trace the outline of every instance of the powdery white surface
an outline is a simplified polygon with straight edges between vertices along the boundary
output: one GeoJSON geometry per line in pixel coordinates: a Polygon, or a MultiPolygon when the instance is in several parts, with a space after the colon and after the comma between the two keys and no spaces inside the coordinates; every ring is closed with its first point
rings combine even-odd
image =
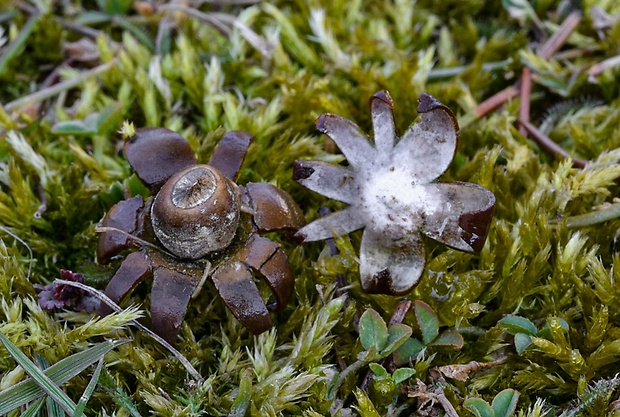
{"type": "Polygon", "coordinates": [[[457,249],[473,252],[480,249],[486,235],[494,204],[494,195],[484,188],[468,183],[438,183],[437,179],[447,168],[454,156],[458,139],[458,127],[452,111],[427,94],[420,95],[420,117],[400,139],[396,136],[392,111],[393,104],[387,92],[379,92],[371,100],[371,112],[375,137],[373,144],[352,121],[328,114],[317,119],[317,128],[334,140],[349,162],[349,167],[335,166],[315,161],[301,161],[298,166],[299,175],[296,179],[303,185],[326,196],[351,204],[347,209],[316,220],[299,230],[298,235],[306,241],[326,239],[335,234],[345,234],[365,227],[360,250],[360,271],[362,286],[367,291],[400,294],[410,291],[418,282],[425,264],[424,246],[421,233],[457,249]],[[481,240],[477,234],[481,229],[485,235],[481,240]],[[468,230],[461,229],[462,224],[467,224],[468,230]],[[482,213],[472,221],[476,213],[482,213]],[[465,215],[467,222],[461,222],[465,215]]]}

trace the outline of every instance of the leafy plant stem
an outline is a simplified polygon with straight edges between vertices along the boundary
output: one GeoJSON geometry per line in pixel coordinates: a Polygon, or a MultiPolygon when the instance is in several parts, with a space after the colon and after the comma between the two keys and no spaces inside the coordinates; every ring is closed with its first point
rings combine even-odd
{"type": "Polygon", "coordinates": [[[355,362],[342,371],[330,387],[327,396],[328,399],[334,399],[341,385],[342,385],[349,375],[358,371],[364,367],[371,363],[373,358],[363,358],[365,359],[360,359],[355,362]]]}
{"type": "Polygon", "coordinates": [[[575,228],[591,226],[620,217],[620,203],[614,203],[603,209],[584,214],[569,217],[566,219],[568,228],[575,228]]]}

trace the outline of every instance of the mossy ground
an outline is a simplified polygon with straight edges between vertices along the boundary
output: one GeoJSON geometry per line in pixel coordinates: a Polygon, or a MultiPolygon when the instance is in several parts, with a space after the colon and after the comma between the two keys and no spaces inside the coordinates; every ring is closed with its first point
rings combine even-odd
{"type": "MultiPolygon", "coordinates": [[[[596,223],[596,214],[575,225],[570,218],[589,213],[618,196],[620,168],[620,70],[613,59],[620,54],[620,4],[612,0],[555,1],[431,0],[270,2],[236,5],[223,1],[195,8],[195,2],[153,5],[119,0],[7,2],[0,5],[0,199],[0,292],[2,300],[0,331],[30,357],[43,357],[51,364],[105,338],[134,340],[107,354],[99,386],[87,406],[86,415],[331,415],[442,415],[447,408],[439,401],[447,398],[460,415],[469,415],[462,401],[477,397],[490,401],[505,387],[519,391],[519,416],[564,415],[616,415],[620,366],[620,218],[596,223]],[[332,257],[322,242],[301,246],[282,240],[297,273],[294,301],[277,317],[274,329],[255,338],[237,323],[209,283],[191,304],[177,347],[206,380],[197,384],[166,350],[130,325],[134,311],[102,319],[75,312],[44,312],[37,306],[34,284],[47,284],[59,276],[59,268],[85,273],[87,284],[102,289],[113,270],[95,265],[96,223],[125,194],[143,193],[122,154],[119,130],[124,119],[140,126],[164,126],[183,133],[204,162],[225,130],[242,129],[255,135],[238,182],[271,181],[291,193],[311,221],[322,204],[337,210],[336,204],[292,182],[292,167],[295,159],[343,160],[332,144],[315,132],[313,121],[327,111],[355,121],[370,132],[369,96],[385,88],[394,97],[396,125],[401,132],[414,121],[417,96],[425,90],[449,106],[461,121],[461,138],[456,160],[442,179],[475,182],[495,192],[497,201],[491,233],[480,257],[451,250],[429,241],[428,266],[419,286],[406,297],[424,301],[436,311],[441,327],[454,328],[465,338],[461,349],[429,345],[411,364],[416,375],[383,391],[364,368],[350,376],[332,400],[327,393],[331,380],[363,351],[356,325],[361,314],[370,306],[388,321],[402,297],[368,296],[360,291],[355,251],[361,236],[356,233],[338,242],[340,254],[332,257]],[[573,156],[589,161],[584,169],[573,168],[571,161],[549,155],[517,128],[522,99],[515,97],[492,112],[477,113],[477,105],[504,88],[517,85],[524,66],[533,72],[530,121],[573,156]],[[574,10],[583,17],[560,51],[544,58],[538,49],[574,10]],[[462,380],[438,376],[437,367],[471,362],[495,362],[462,380]],[[515,349],[524,332],[499,322],[510,315],[527,319],[534,327],[527,350],[515,349]],[[65,47],[83,38],[83,46],[65,47]]],[[[0,348],[0,390],[25,377],[10,355],[0,348]]],[[[90,378],[86,372],[62,386],[76,401],[90,378]]],[[[148,305],[148,283],[137,289],[124,305],[148,305]]],[[[420,334],[412,311],[403,320],[420,334]]]]}

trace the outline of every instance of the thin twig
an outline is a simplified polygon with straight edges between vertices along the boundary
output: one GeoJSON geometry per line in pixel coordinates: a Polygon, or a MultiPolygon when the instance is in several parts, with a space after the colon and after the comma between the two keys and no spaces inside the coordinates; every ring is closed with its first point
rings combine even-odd
{"type": "Polygon", "coordinates": [[[93,39],[97,39],[99,35],[104,32],[92,28],[76,24],[68,20],[56,17],[56,18],[63,27],[70,30],[85,36],[87,36],[93,39]]]}
{"type": "Polygon", "coordinates": [[[579,24],[582,16],[578,11],[574,11],[570,14],[569,14],[561,25],[554,33],[539,49],[538,56],[544,59],[550,59],[555,53],[559,51],[579,24]]]}
{"type": "Polygon", "coordinates": [[[572,159],[573,165],[576,168],[584,168],[586,164],[584,160],[570,156],[568,152],[543,133],[533,125],[527,121],[519,120],[519,122],[529,133],[537,144],[546,152],[554,156],[559,156],[559,157],[572,159]]]}
{"type": "Polygon", "coordinates": [[[612,57],[598,63],[592,66],[587,72],[590,78],[594,78],[598,76],[603,73],[606,69],[618,66],[620,65],[620,55],[612,57]]]}
{"type": "MultiPolygon", "coordinates": [[[[161,337],[136,320],[131,320],[132,324],[153,338],[176,357],[182,364],[191,376],[198,382],[203,382],[204,379],[185,357],[177,350],[165,340],[161,337]]],[[[124,310],[103,293],[87,285],[78,282],[56,279],[53,284],[66,285],[82,289],[91,295],[103,302],[116,312],[121,312],[124,310]]]]}
{"type": "Polygon", "coordinates": [[[614,203],[602,209],[593,211],[588,213],[569,217],[566,218],[567,227],[572,228],[576,228],[592,226],[597,224],[616,219],[620,217],[620,203],[614,203]]]}
{"type": "Polygon", "coordinates": [[[81,73],[75,77],[52,86],[35,92],[29,95],[22,97],[7,104],[4,107],[7,112],[14,110],[23,106],[28,103],[37,102],[50,98],[62,92],[77,86],[89,78],[99,75],[107,71],[116,64],[116,59],[112,59],[111,61],[87,71],[81,73]]]}
{"type": "Polygon", "coordinates": [[[98,226],[93,230],[97,233],[106,233],[108,232],[121,234],[128,238],[137,242],[142,245],[150,248],[160,252],[174,258],[176,256],[171,253],[160,247],[140,238],[120,229],[112,227],[98,226]]]}
{"type": "Polygon", "coordinates": [[[499,107],[505,103],[509,100],[515,98],[518,94],[518,89],[513,86],[509,86],[490,97],[481,103],[477,106],[474,113],[476,118],[480,118],[488,114],[499,107]]]}
{"type": "MultiPolygon", "coordinates": [[[[565,43],[580,22],[582,16],[577,12],[573,12],[567,17],[558,29],[541,47],[539,51],[538,56],[544,59],[548,59],[556,53],[565,43]]],[[[514,85],[508,87],[492,96],[477,106],[474,113],[475,118],[480,118],[491,112],[519,94],[519,90],[524,86],[514,85]]],[[[523,76],[521,82],[523,85],[523,76]]],[[[529,92],[521,94],[529,94],[529,92]]]]}
{"type": "MultiPolygon", "coordinates": [[[[402,323],[407,313],[410,309],[413,301],[406,299],[402,299],[398,304],[393,313],[388,326],[393,326],[391,325],[402,323]]],[[[392,373],[398,368],[393,359],[393,355],[391,355],[383,361],[384,365],[387,370],[392,373]]]]}
{"type": "Polygon", "coordinates": [[[0,230],[1,230],[12,237],[16,240],[23,244],[27,249],[29,252],[30,256],[30,260],[28,268],[27,277],[28,282],[30,279],[32,264],[34,260],[34,257],[32,249],[30,247],[25,241],[5,227],[4,226],[0,226],[0,230]]]}
{"type": "Polygon", "coordinates": [[[224,35],[229,38],[232,32],[230,28],[226,26],[218,19],[214,17],[210,14],[204,13],[198,10],[178,4],[165,4],[158,7],[156,11],[180,11],[185,12],[191,16],[210,24],[218,30],[224,35]]]}
{"type": "Polygon", "coordinates": [[[40,219],[47,210],[48,206],[48,202],[49,202],[42,185],[41,183],[37,184],[37,193],[39,197],[39,199],[41,203],[37,209],[33,216],[36,219],[40,219]]]}
{"type": "Polygon", "coordinates": [[[413,301],[406,299],[402,299],[398,304],[395,309],[389,322],[388,326],[391,326],[395,324],[400,324],[404,320],[405,316],[410,309],[413,301]]]}
{"type": "MultiPolygon", "coordinates": [[[[468,65],[462,65],[460,66],[456,66],[444,68],[435,68],[430,71],[427,79],[430,82],[434,81],[438,81],[460,75],[470,68],[472,67],[468,65]]],[[[489,72],[505,68],[513,63],[513,59],[511,58],[505,60],[485,63],[481,65],[481,70],[484,72],[489,72]]]]}

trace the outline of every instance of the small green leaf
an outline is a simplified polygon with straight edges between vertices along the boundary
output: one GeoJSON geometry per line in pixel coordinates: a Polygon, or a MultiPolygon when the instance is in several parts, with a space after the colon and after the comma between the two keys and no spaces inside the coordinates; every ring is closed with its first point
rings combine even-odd
{"type": "Polygon", "coordinates": [[[243,417],[245,416],[249,406],[252,394],[252,371],[248,368],[245,372],[240,381],[238,393],[231,407],[230,411],[229,416],[234,417],[243,417]]]}
{"type": "Polygon", "coordinates": [[[536,335],[543,338],[550,339],[550,341],[552,337],[551,320],[557,320],[560,325],[560,329],[567,332],[569,330],[569,326],[567,322],[562,318],[556,317],[552,317],[554,318],[549,319],[541,329],[536,335]]]}
{"type": "Polygon", "coordinates": [[[464,407],[478,417],[495,417],[494,412],[490,405],[485,401],[479,398],[468,398],[463,404],[464,407]]]}
{"type": "Polygon", "coordinates": [[[140,180],[135,173],[134,173],[125,180],[124,183],[130,194],[133,197],[137,195],[142,195],[146,200],[150,195],[150,191],[140,180]]]}
{"type": "Polygon", "coordinates": [[[519,316],[507,316],[501,319],[497,322],[509,333],[514,335],[517,333],[524,333],[531,336],[535,336],[538,331],[536,327],[529,319],[519,316]]]}
{"type": "Polygon", "coordinates": [[[359,322],[359,327],[360,339],[363,347],[367,350],[374,346],[377,352],[381,352],[386,346],[388,338],[388,332],[386,324],[382,317],[374,309],[367,309],[362,315],[359,322]]]}
{"type": "Polygon", "coordinates": [[[412,376],[416,373],[415,369],[409,368],[398,368],[392,375],[392,380],[396,383],[398,384],[404,381],[412,376]]]}
{"type": "Polygon", "coordinates": [[[62,121],[55,124],[52,128],[52,133],[62,135],[87,136],[96,133],[92,126],[87,125],[84,121],[80,120],[71,120],[69,121],[62,121]]]}
{"type": "Polygon", "coordinates": [[[109,21],[113,18],[108,14],[96,11],[90,11],[81,14],[76,17],[73,23],[77,25],[86,26],[94,24],[104,23],[109,21]]]}
{"type": "Polygon", "coordinates": [[[414,303],[414,310],[418,324],[422,332],[422,340],[425,345],[427,345],[433,341],[437,337],[439,330],[439,320],[434,310],[426,303],[420,300],[416,300],[414,303]]]}
{"type": "Polygon", "coordinates": [[[109,135],[113,133],[116,129],[122,122],[124,113],[123,110],[123,104],[118,102],[114,102],[106,107],[98,114],[95,125],[97,134],[104,135],[109,135]]]}
{"type": "Polygon", "coordinates": [[[133,2],[130,0],[97,0],[97,3],[101,11],[113,16],[123,15],[127,13],[133,2]]]}
{"type": "Polygon", "coordinates": [[[356,388],[354,392],[356,398],[358,402],[358,405],[353,407],[357,409],[361,417],[380,417],[380,415],[377,411],[372,402],[364,392],[360,388],[356,388]]]}
{"type": "Polygon", "coordinates": [[[461,334],[455,329],[452,328],[445,331],[434,340],[430,345],[433,346],[448,346],[453,347],[456,349],[461,349],[464,344],[464,340],[461,334]]]}
{"type": "Polygon", "coordinates": [[[522,352],[530,346],[532,342],[530,336],[526,334],[522,333],[517,333],[514,337],[514,342],[517,353],[521,354],[522,352]]]}
{"type": "Polygon", "coordinates": [[[381,365],[376,363],[371,363],[370,362],[369,367],[374,374],[378,377],[384,377],[388,375],[388,373],[386,369],[381,365]]]}
{"type": "Polygon", "coordinates": [[[394,352],[393,357],[394,362],[397,366],[401,366],[409,363],[415,360],[417,356],[426,346],[422,342],[417,339],[413,338],[409,338],[394,352]]]}
{"type": "Polygon", "coordinates": [[[492,402],[492,406],[494,413],[495,417],[509,417],[513,415],[516,409],[517,404],[519,397],[519,392],[513,389],[505,389],[496,395],[492,402]]]}
{"type": "Polygon", "coordinates": [[[392,353],[402,345],[410,337],[412,333],[412,329],[408,326],[400,323],[396,323],[388,328],[388,335],[387,344],[385,348],[379,353],[385,357],[392,353]]]}

